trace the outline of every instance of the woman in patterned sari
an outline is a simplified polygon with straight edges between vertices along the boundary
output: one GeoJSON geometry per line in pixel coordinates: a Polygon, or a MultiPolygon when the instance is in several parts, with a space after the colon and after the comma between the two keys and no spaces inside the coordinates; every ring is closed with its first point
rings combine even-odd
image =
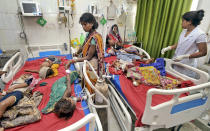
{"type": "Polygon", "coordinates": [[[116,24],[112,25],[112,26],[109,33],[106,38],[106,47],[108,48],[107,51],[109,53],[114,52],[112,53],[116,52],[113,50],[118,50],[123,48],[122,40],[120,35],[119,33],[118,26],[116,24]],[[110,50],[111,52],[109,52],[110,50]]]}
{"type": "MultiPolygon", "coordinates": [[[[98,24],[96,21],[95,17],[90,13],[85,13],[80,17],[80,21],[79,21],[82,26],[84,31],[87,32],[86,38],[84,42],[82,47],[78,50],[76,54],[73,55],[77,56],[81,53],[82,53],[82,57],[81,58],[73,59],[68,62],[66,66],[66,69],[69,69],[70,65],[76,62],[83,62],[84,60],[88,60],[92,65],[99,76],[100,78],[104,73],[104,62],[103,64],[104,56],[104,47],[102,37],[96,30],[98,26],[98,24]]],[[[95,78],[92,74],[92,71],[88,70],[91,72],[87,72],[91,81],[94,83],[96,82],[96,76],[95,78]]]]}

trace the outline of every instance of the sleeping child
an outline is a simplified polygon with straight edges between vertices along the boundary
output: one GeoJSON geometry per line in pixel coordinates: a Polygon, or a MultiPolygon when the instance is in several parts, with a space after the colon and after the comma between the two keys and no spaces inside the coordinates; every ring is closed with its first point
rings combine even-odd
{"type": "Polygon", "coordinates": [[[13,81],[6,92],[6,95],[2,96],[0,99],[0,120],[3,114],[8,108],[13,106],[17,104],[19,100],[20,101],[23,97],[23,93],[28,89],[30,84],[35,80],[32,74],[28,73],[21,75],[17,80],[13,81]]]}
{"type": "Polygon", "coordinates": [[[53,56],[51,56],[47,58],[42,63],[40,66],[40,69],[39,70],[35,70],[25,69],[26,72],[38,73],[40,78],[44,79],[50,77],[57,76],[58,74],[58,70],[57,70],[59,66],[60,62],[60,59],[57,58],[53,56]]]}

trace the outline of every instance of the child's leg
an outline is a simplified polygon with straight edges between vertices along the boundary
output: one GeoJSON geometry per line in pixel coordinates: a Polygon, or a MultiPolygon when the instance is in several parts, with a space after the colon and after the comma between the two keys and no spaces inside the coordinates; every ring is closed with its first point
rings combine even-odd
{"type": "Polygon", "coordinates": [[[7,108],[17,104],[20,99],[22,99],[23,95],[23,93],[19,91],[16,91],[9,93],[6,95],[1,99],[0,100],[0,119],[2,117],[4,112],[5,112],[7,108]]]}
{"type": "Polygon", "coordinates": [[[4,131],[4,128],[0,127],[0,131],[4,131]]]}
{"type": "Polygon", "coordinates": [[[0,118],[1,118],[3,114],[8,107],[13,105],[16,101],[16,97],[15,96],[11,96],[7,98],[1,102],[0,103],[0,118]]]}

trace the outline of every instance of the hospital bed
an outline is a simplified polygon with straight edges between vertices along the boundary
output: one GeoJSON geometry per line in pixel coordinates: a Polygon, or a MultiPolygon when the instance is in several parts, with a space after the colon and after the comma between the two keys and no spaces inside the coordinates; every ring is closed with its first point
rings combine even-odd
{"type": "MultiPolygon", "coordinates": [[[[83,109],[78,111],[80,115],[81,114],[85,115],[79,120],[72,124],[71,125],[72,121],[70,120],[67,122],[55,117],[54,113],[51,113],[46,115],[42,115],[42,117],[41,121],[27,125],[22,126],[9,129],[8,130],[30,130],[34,129],[45,130],[58,130],[55,128],[53,128],[56,122],[62,125],[58,128],[61,131],[68,131],[85,130],[89,130],[91,131],[96,130],[101,131],[103,130],[95,108],[92,103],[93,103],[92,99],[90,98],[92,97],[88,91],[84,89],[83,93],[87,94],[88,98],[87,101],[82,101],[81,104],[81,108],[83,108],[83,109]],[[50,118],[47,120],[53,119],[57,119],[53,125],[47,125],[48,121],[47,123],[42,120],[46,118],[50,118]],[[40,127],[45,125],[45,128],[40,127]]],[[[40,57],[28,59],[29,60],[25,61],[22,53],[20,52],[16,53],[12,58],[8,60],[3,69],[3,70],[8,72],[6,74],[2,75],[1,79],[6,83],[10,82],[12,80],[16,77],[16,74],[20,74],[20,72],[23,72],[24,65],[28,62],[32,62],[36,63],[36,61],[42,59],[42,58],[48,56],[46,55],[48,51],[45,51],[45,55],[40,57]]],[[[78,84],[74,83],[74,87],[75,94],[81,92],[82,90],[80,84],[78,84]]],[[[71,59],[71,55],[61,55],[57,54],[56,56],[66,56],[67,59],[71,59]]],[[[70,68],[71,70],[75,70],[75,66],[71,66],[70,68]]],[[[51,88],[49,87],[41,87],[44,88],[51,88]]],[[[44,81],[47,82],[47,80],[44,81]]],[[[41,110],[40,107],[39,110],[41,110]]]]}
{"type": "MultiPolygon", "coordinates": [[[[208,97],[210,96],[209,87],[210,89],[209,75],[204,72],[184,64],[170,60],[165,58],[166,64],[166,70],[167,74],[172,75],[183,80],[189,80],[193,82],[195,86],[170,90],[166,90],[154,88],[151,88],[142,94],[140,94],[145,96],[144,106],[142,105],[143,110],[138,111],[142,113],[141,117],[137,116],[136,113],[130,104],[129,97],[134,97],[134,101],[136,96],[132,95],[126,95],[126,91],[123,92],[120,87],[121,86],[119,82],[116,82],[117,75],[111,75],[111,79],[106,79],[109,83],[109,97],[112,109],[119,123],[121,128],[125,131],[138,130],[143,130],[147,131],[156,129],[161,128],[168,128],[172,127],[188,122],[197,118],[206,111],[207,107],[209,107],[210,101],[208,97]],[[182,74],[178,72],[173,69],[173,65],[177,65],[192,70],[201,76],[197,79],[191,78],[182,74]],[[160,103],[153,104],[154,99],[156,95],[161,95],[161,97],[172,96],[167,100],[160,103]],[[134,124],[136,121],[140,121],[142,123],[141,127],[134,124]]],[[[124,82],[124,86],[129,85],[128,81],[124,82]]],[[[144,53],[147,54],[147,58],[150,58],[148,54],[144,53]]],[[[138,48],[140,52],[143,50],[138,48]]],[[[141,101],[136,98],[136,101],[141,101]]],[[[132,88],[127,88],[128,90],[132,88]]]]}

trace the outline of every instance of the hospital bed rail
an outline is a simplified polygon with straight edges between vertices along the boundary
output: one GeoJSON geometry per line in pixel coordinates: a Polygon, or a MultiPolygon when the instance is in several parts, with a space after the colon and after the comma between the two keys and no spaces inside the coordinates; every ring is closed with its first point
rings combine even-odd
{"type": "MultiPolygon", "coordinates": [[[[75,131],[86,125],[88,122],[89,124],[89,131],[95,130],[94,129],[95,127],[96,131],[103,131],[102,126],[95,108],[92,104],[93,102],[91,98],[92,97],[87,89],[86,91],[85,89],[85,93],[86,93],[88,97],[87,99],[89,109],[91,113],[87,115],[80,120],[73,124],[65,128],[61,129],[63,131],[63,130],[65,131],[69,130],[68,131],[76,130],[75,131]]],[[[22,68],[25,62],[23,54],[21,52],[17,52],[16,54],[9,59],[3,68],[3,71],[7,71],[7,73],[2,75],[1,80],[6,83],[13,79],[14,75],[22,68]]]]}
{"type": "Polygon", "coordinates": [[[130,47],[136,48],[139,52],[141,54],[145,54],[146,55],[146,59],[151,59],[150,55],[144,50],[140,48],[133,45],[130,47]]]}
{"type": "Polygon", "coordinates": [[[76,131],[83,127],[84,126],[89,123],[89,131],[93,131],[95,127],[95,125],[96,117],[94,113],[89,113],[89,114],[85,116],[85,117],[71,125],[62,129],[58,130],[59,131],[76,131]]]}
{"type": "MultiPolygon", "coordinates": [[[[85,80],[87,80],[88,83],[91,87],[96,93],[100,94],[100,95],[107,104],[108,105],[97,105],[93,104],[94,107],[99,108],[108,108],[110,105],[109,99],[111,102],[111,105],[112,108],[115,108],[114,113],[116,113],[119,108],[123,110],[124,111],[120,112],[120,117],[116,118],[119,120],[117,121],[122,121],[124,122],[119,122],[120,126],[122,129],[126,128],[126,130],[124,131],[131,130],[132,126],[132,118],[131,120],[130,115],[127,110],[123,103],[122,103],[115,90],[114,89],[113,87],[112,89],[110,84],[108,84],[109,90],[108,94],[109,100],[97,89],[93,85],[89,79],[89,78],[86,71],[87,71],[86,69],[86,65],[88,64],[90,68],[94,71],[94,75],[95,74],[97,78],[99,78],[97,74],[94,70],[93,66],[87,61],[85,59],[83,66],[83,73],[85,80]],[[113,106],[112,104],[114,104],[117,106],[113,106]],[[112,99],[109,98],[112,97],[114,98],[112,99]],[[115,104],[116,102],[118,104],[115,104]],[[119,103],[120,106],[118,106],[119,103]],[[113,103],[112,100],[114,101],[113,103]]],[[[105,75],[102,77],[107,78],[107,76],[105,75]]]]}
{"type": "Polygon", "coordinates": [[[144,113],[142,119],[142,123],[147,124],[145,125],[150,125],[150,130],[152,129],[156,129],[156,127],[160,128],[169,128],[183,123],[188,122],[197,118],[205,111],[207,107],[210,103],[210,100],[208,99],[209,95],[209,92],[198,92],[203,89],[208,89],[209,91],[210,86],[210,82],[202,84],[196,86],[188,87],[180,89],[167,90],[157,89],[150,89],[147,93],[147,99],[145,108],[144,113]],[[152,96],[157,94],[166,95],[173,95],[172,99],[168,101],[155,106],[151,106],[152,100],[152,96]],[[191,91],[197,91],[197,93],[188,95],[189,96],[181,97],[179,96],[184,93],[189,93],[191,91]]]}
{"type": "Polygon", "coordinates": [[[94,91],[95,93],[91,95],[91,97],[95,96],[96,92],[99,96],[100,97],[104,100],[106,104],[104,105],[97,105],[91,102],[90,102],[92,106],[94,106],[96,108],[108,108],[110,105],[110,103],[108,99],[94,86],[90,80],[88,76],[86,71],[87,69],[86,70],[87,64],[89,65],[91,69],[94,73],[98,80],[99,79],[100,79],[96,72],[95,71],[92,65],[86,60],[85,59],[83,66],[83,74],[85,79],[90,86],[94,91]]]}
{"type": "Polygon", "coordinates": [[[24,64],[25,62],[23,54],[21,52],[17,52],[16,54],[9,59],[6,63],[3,68],[3,71],[7,71],[7,73],[3,74],[1,77],[2,81],[5,83],[9,82],[13,77],[20,69],[24,64]]]}

